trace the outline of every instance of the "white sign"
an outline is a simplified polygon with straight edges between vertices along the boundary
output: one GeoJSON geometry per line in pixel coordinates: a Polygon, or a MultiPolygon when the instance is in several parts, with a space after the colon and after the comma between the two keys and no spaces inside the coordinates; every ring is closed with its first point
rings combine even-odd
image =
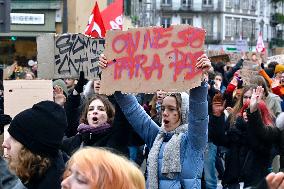
{"type": "Polygon", "coordinates": [[[44,21],[44,14],[38,14],[22,13],[10,13],[11,23],[12,24],[33,24],[38,25],[46,23],[44,21]]]}
{"type": "Polygon", "coordinates": [[[283,65],[284,63],[284,55],[283,54],[281,55],[277,55],[269,57],[267,57],[267,64],[269,64],[271,62],[278,62],[278,63],[283,65]]]}
{"type": "Polygon", "coordinates": [[[248,45],[246,40],[236,40],[237,51],[238,50],[240,52],[247,52],[248,50],[248,45]]]}

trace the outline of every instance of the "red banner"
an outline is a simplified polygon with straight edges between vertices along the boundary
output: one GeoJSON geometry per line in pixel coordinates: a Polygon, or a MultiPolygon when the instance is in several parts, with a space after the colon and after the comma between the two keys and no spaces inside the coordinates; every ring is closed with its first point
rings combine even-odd
{"type": "Polygon", "coordinates": [[[105,27],[106,30],[117,29],[123,30],[122,29],[123,19],[122,14],[123,16],[123,0],[115,0],[114,2],[109,5],[106,9],[102,11],[102,17],[105,27]]]}
{"type": "Polygon", "coordinates": [[[96,2],[95,6],[89,19],[87,27],[85,30],[85,34],[89,36],[95,37],[95,38],[99,37],[101,38],[105,37],[106,30],[104,25],[102,17],[97,2],[96,2]]]}

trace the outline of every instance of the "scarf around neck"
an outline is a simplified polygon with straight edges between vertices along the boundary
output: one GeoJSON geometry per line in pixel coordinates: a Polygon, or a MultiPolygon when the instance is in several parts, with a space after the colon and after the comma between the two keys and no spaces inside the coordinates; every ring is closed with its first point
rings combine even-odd
{"type": "Polygon", "coordinates": [[[149,170],[148,168],[149,177],[148,175],[149,181],[149,186],[148,188],[154,189],[158,189],[159,187],[158,168],[158,158],[161,146],[162,146],[164,139],[165,135],[168,134],[172,135],[171,139],[165,144],[165,147],[163,153],[161,169],[161,173],[166,177],[170,179],[173,179],[177,174],[181,172],[181,163],[180,156],[181,140],[183,133],[185,133],[188,129],[188,124],[183,124],[176,128],[175,130],[168,132],[162,127],[156,137],[152,147],[149,153],[148,161],[149,163],[149,170]]]}
{"type": "Polygon", "coordinates": [[[87,133],[97,134],[102,133],[110,129],[111,127],[112,126],[108,123],[104,123],[98,126],[99,127],[95,127],[85,124],[81,123],[78,127],[77,130],[80,134],[87,133]]]}

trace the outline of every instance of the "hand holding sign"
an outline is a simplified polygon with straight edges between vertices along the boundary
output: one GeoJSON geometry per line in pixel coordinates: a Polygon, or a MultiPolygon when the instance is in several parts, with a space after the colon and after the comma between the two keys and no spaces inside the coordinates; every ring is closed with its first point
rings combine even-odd
{"type": "Polygon", "coordinates": [[[204,54],[198,58],[197,59],[198,62],[196,63],[195,67],[198,69],[202,69],[203,73],[209,71],[209,70],[212,66],[211,67],[211,63],[209,59],[206,54],[204,54]]]}
{"type": "Polygon", "coordinates": [[[107,60],[106,56],[103,54],[101,54],[99,58],[99,63],[98,64],[100,68],[105,69],[106,68],[108,63],[107,60]]]}

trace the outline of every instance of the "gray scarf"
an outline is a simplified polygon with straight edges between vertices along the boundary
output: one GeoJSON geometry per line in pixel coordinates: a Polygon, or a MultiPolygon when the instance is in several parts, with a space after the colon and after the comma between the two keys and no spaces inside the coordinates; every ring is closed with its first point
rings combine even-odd
{"type": "Polygon", "coordinates": [[[161,169],[161,173],[168,178],[173,179],[175,175],[181,172],[181,168],[180,151],[182,134],[186,132],[188,129],[188,124],[183,124],[178,127],[174,130],[169,132],[166,132],[163,127],[160,130],[157,136],[156,137],[152,147],[149,153],[148,160],[149,165],[148,168],[148,180],[149,186],[148,188],[154,189],[158,189],[159,187],[158,170],[158,158],[160,150],[162,144],[164,139],[164,135],[167,133],[169,134],[173,134],[173,135],[170,140],[166,143],[163,154],[161,169]]]}

